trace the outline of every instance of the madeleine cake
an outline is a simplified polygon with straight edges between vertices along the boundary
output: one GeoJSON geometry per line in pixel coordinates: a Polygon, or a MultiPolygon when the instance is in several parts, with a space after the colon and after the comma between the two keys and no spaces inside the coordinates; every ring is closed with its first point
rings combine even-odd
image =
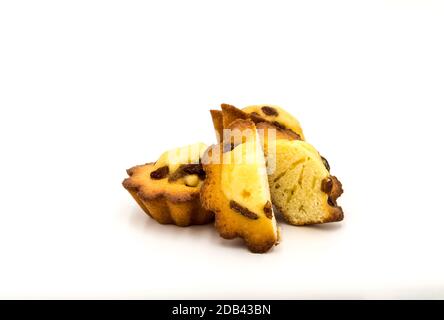
{"type": "Polygon", "coordinates": [[[201,200],[204,208],[215,213],[215,227],[222,237],[228,239],[239,237],[243,238],[250,251],[257,253],[264,253],[278,243],[278,231],[271,201],[263,151],[255,126],[251,120],[235,120],[228,127],[231,131],[230,139],[209,148],[202,161],[206,174],[206,178],[201,189],[201,200]]]}

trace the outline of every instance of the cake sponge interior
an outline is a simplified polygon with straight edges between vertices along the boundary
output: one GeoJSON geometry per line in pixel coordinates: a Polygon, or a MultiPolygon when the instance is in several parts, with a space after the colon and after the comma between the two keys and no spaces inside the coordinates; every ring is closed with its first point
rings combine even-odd
{"type": "Polygon", "coordinates": [[[295,225],[303,225],[339,221],[343,219],[342,209],[336,205],[336,199],[331,197],[332,190],[340,186],[333,186],[340,182],[331,176],[324,164],[320,155],[311,145],[303,141],[276,140],[276,152],[268,154],[268,161],[272,161],[277,164],[274,172],[269,172],[269,182],[272,200],[273,204],[283,215],[288,222],[295,225]]]}

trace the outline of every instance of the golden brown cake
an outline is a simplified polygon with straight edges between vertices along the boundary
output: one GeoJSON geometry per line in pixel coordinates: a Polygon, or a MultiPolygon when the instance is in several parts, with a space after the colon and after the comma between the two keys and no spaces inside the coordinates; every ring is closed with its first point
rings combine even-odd
{"type": "Polygon", "coordinates": [[[272,105],[253,105],[242,109],[242,111],[253,116],[258,117],[283,129],[287,129],[292,131],[299,135],[300,140],[306,140],[304,136],[303,131],[299,122],[296,118],[286,111],[278,106],[272,105]]]}
{"type": "Polygon", "coordinates": [[[197,224],[204,224],[212,221],[213,217],[212,213],[202,208],[200,201],[200,188],[205,177],[205,173],[200,162],[200,158],[207,147],[203,144],[196,144],[165,152],[156,163],[149,163],[144,165],[136,166],[127,170],[129,177],[123,181],[123,185],[129,192],[142,209],[151,217],[162,224],[175,224],[179,226],[187,226],[197,224]]]}
{"type": "Polygon", "coordinates": [[[253,121],[240,119],[235,121],[228,126],[232,134],[228,140],[223,143],[210,147],[202,159],[203,167],[206,173],[206,178],[201,190],[201,199],[203,207],[215,213],[215,227],[223,238],[230,239],[242,237],[250,251],[257,253],[265,252],[278,243],[278,231],[270,197],[264,156],[260,141],[253,121]]]}
{"type": "MultiPolygon", "coordinates": [[[[298,121],[293,117],[280,108],[279,111],[283,114],[275,119],[271,116],[266,117],[261,115],[253,109],[248,109],[249,107],[243,110],[241,110],[231,105],[225,104],[221,104],[222,114],[222,127],[226,128],[234,121],[238,119],[249,119],[254,122],[256,126],[260,123],[266,123],[268,128],[272,128],[276,130],[276,132],[295,140],[303,140],[303,134],[298,121]],[[291,117],[292,121],[289,121],[290,118],[283,116],[284,112],[291,117]],[[288,128],[288,123],[293,124],[292,128],[288,128]],[[287,121],[281,122],[277,121],[283,119],[287,121]],[[294,126],[296,122],[299,126],[294,126]],[[245,110],[249,110],[249,112],[243,111],[245,110]],[[294,131],[297,130],[298,132],[294,131]]],[[[213,125],[219,127],[220,127],[219,119],[216,119],[216,124],[213,116],[213,125]]]]}
{"type": "Polygon", "coordinates": [[[304,225],[340,221],[343,219],[343,212],[341,207],[337,206],[336,200],[343,192],[341,184],[337,178],[330,175],[328,165],[325,159],[320,156],[316,149],[306,142],[302,141],[276,140],[276,153],[272,153],[268,154],[268,160],[276,162],[276,170],[269,177],[270,190],[273,203],[289,223],[295,225],[304,225]]]}
{"type": "Polygon", "coordinates": [[[222,111],[218,110],[210,110],[211,115],[214,129],[216,134],[217,139],[217,143],[220,143],[223,139],[223,118],[222,111]]]}
{"type": "Polygon", "coordinates": [[[328,162],[309,144],[299,140],[304,138],[302,130],[298,121],[283,109],[276,106],[267,106],[261,105],[248,107],[241,110],[230,105],[222,104],[222,120],[213,118],[214,127],[221,126],[220,121],[224,128],[237,119],[250,119],[255,122],[263,143],[269,178],[271,197],[274,205],[281,210],[285,218],[290,224],[301,225],[339,221],[343,219],[342,209],[336,205],[336,200],[342,193],[342,186],[337,178],[330,176],[328,162]],[[318,193],[319,198],[311,195],[307,186],[296,192],[297,187],[294,182],[300,179],[301,187],[305,180],[304,172],[299,176],[301,167],[308,171],[313,169],[318,175],[318,182],[327,179],[327,187],[331,185],[327,192],[318,193]],[[297,159],[301,158],[308,149],[313,153],[312,160],[301,166],[297,166],[288,172],[286,166],[290,164],[299,164],[297,159]],[[322,206],[315,204],[322,198],[322,206]],[[277,176],[280,183],[274,183],[277,176]],[[284,139],[288,142],[279,142],[284,139]],[[274,132],[269,129],[276,129],[274,132]]]}

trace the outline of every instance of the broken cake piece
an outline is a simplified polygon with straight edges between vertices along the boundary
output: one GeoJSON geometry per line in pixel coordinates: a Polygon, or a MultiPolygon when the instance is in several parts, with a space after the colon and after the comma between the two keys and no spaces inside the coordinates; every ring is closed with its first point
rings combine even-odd
{"type": "Polygon", "coordinates": [[[201,206],[200,199],[200,189],[205,178],[205,173],[200,162],[200,159],[207,146],[199,143],[180,148],[174,149],[166,152],[154,163],[150,163],[133,167],[127,170],[129,177],[123,181],[123,185],[143,210],[148,215],[161,224],[174,224],[180,226],[185,226],[208,223],[212,221],[213,217],[212,212],[206,210],[201,206]]]}
{"type": "Polygon", "coordinates": [[[243,238],[250,251],[257,253],[264,253],[278,243],[278,230],[272,206],[262,146],[253,121],[238,119],[229,125],[231,134],[228,140],[209,148],[202,160],[204,170],[206,174],[206,178],[201,189],[201,201],[204,208],[215,213],[215,227],[222,237],[228,239],[239,237],[243,238]]]}

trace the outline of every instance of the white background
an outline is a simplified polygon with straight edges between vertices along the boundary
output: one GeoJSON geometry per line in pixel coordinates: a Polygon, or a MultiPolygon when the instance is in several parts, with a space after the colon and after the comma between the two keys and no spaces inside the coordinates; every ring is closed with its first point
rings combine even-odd
{"type": "Polygon", "coordinates": [[[188,1],[2,1],[0,12],[0,298],[412,298],[444,298],[443,128],[444,86],[444,8],[440,1],[188,1]],[[283,224],[283,242],[266,255],[250,254],[239,241],[222,240],[211,225],[186,228],[160,225],[142,213],[121,185],[127,167],[155,160],[163,150],[198,141],[215,142],[208,110],[224,102],[242,106],[261,103],[279,104],[300,118],[308,140],[329,159],[333,173],[341,179],[346,192],[340,200],[346,216],[343,223],[309,227],[296,227],[283,224]]]}

